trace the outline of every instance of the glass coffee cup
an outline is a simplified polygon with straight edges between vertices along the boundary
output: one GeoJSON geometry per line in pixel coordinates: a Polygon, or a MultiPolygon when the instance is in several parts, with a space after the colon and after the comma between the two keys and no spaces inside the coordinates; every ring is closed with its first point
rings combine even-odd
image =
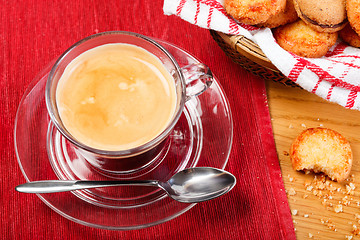
{"type": "Polygon", "coordinates": [[[74,146],[89,163],[100,171],[113,174],[122,174],[132,172],[145,167],[157,159],[163,157],[166,152],[165,146],[168,144],[168,137],[172,131],[183,111],[185,103],[190,98],[198,95],[205,91],[212,83],[212,76],[211,72],[207,66],[203,64],[193,64],[181,68],[171,54],[157,42],[145,36],[130,32],[115,31],[111,32],[105,32],[90,36],[76,43],[61,55],[52,68],[47,81],[45,95],[47,109],[51,120],[54,124],[59,132],[74,146]],[[64,120],[60,113],[59,103],[57,99],[57,91],[62,80],[69,66],[77,59],[85,53],[87,53],[96,48],[109,45],[110,44],[122,44],[134,46],[148,52],[156,58],[171,77],[171,81],[173,81],[175,100],[173,113],[160,132],[144,143],[126,148],[122,148],[118,150],[115,148],[108,149],[100,147],[95,147],[85,143],[69,131],[69,125],[64,124],[64,120]]]}

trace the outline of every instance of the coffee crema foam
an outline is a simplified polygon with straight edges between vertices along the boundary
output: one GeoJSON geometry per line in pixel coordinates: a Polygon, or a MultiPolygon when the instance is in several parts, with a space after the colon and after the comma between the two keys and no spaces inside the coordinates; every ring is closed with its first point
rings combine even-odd
{"type": "Polygon", "coordinates": [[[59,81],[56,92],[56,100],[61,120],[69,133],[78,141],[92,148],[111,151],[119,151],[134,148],[149,142],[161,133],[168,125],[174,116],[177,98],[174,80],[158,58],[149,52],[139,47],[128,44],[115,43],[103,45],[86,51],[73,60],[66,68],[59,81]]]}

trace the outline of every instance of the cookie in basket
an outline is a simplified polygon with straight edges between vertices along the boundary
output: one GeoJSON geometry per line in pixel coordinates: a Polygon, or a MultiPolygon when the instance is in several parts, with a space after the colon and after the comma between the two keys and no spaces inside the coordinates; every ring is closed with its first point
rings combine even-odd
{"type": "Polygon", "coordinates": [[[294,0],[294,5],[298,15],[301,19],[315,30],[321,32],[336,32],[340,30],[344,27],[347,22],[347,16],[345,2],[344,0],[294,0]]]}
{"type": "Polygon", "coordinates": [[[332,180],[340,182],[346,179],[350,174],[352,163],[352,151],[349,143],[342,135],[335,131],[327,128],[309,128],[301,133],[293,142],[290,149],[290,158],[292,162],[292,165],[295,170],[311,170],[317,173],[322,172],[329,176],[332,180]]]}
{"type": "Polygon", "coordinates": [[[277,14],[281,12],[285,9],[286,0],[225,0],[224,5],[226,12],[239,22],[246,24],[252,25],[256,25],[264,22],[272,16],[277,14]]]}
{"type": "Polygon", "coordinates": [[[298,21],[276,28],[273,32],[275,38],[277,42],[282,48],[286,50],[302,57],[316,58],[324,56],[331,47],[336,43],[338,36],[337,32],[334,33],[318,32],[314,30],[306,24],[300,19],[298,21]]]}
{"type": "Polygon", "coordinates": [[[262,27],[275,28],[295,21],[299,18],[298,17],[296,10],[295,11],[293,0],[287,0],[286,2],[286,6],[284,10],[284,11],[272,16],[267,20],[264,23],[258,24],[258,27],[262,27]]]}
{"type": "Polygon", "coordinates": [[[339,31],[339,35],[343,40],[345,42],[349,44],[351,46],[360,48],[360,38],[358,34],[353,30],[349,24],[348,23],[343,29],[339,31]]]}
{"type": "Polygon", "coordinates": [[[360,1],[358,0],[346,0],[346,4],[347,16],[349,22],[351,26],[358,35],[360,35],[360,1]]]}

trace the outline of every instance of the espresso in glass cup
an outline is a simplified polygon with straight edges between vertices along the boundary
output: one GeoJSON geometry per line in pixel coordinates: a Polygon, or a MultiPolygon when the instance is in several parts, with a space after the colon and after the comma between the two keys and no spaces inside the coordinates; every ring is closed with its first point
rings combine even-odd
{"type": "Polygon", "coordinates": [[[45,94],[47,108],[51,119],[57,129],[83,156],[89,163],[101,171],[113,173],[123,173],[130,172],[143,168],[156,159],[164,155],[164,147],[168,141],[168,137],[182,113],[185,103],[188,99],[201,93],[209,87],[212,81],[211,71],[203,64],[195,64],[180,68],[177,62],[168,51],[155,41],[145,36],[129,32],[104,32],[86,38],[73,45],[55,63],[48,77],[45,94]]]}

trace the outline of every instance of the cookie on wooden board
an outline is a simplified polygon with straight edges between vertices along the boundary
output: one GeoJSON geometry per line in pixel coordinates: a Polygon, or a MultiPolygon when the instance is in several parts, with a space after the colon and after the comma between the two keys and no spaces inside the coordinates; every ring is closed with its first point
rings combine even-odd
{"type": "Polygon", "coordinates": [[[340,182],[346,179],[350,174],[352,163],[352,151],[349,143],[342,135],[335,131],[327,128],[309,128],[302,132],[293,142],[290,149],[290,158],[292,162],[292,165],[295,170],[311,170],[317,173],[322,172],[329,176],[332,180],[340,182]]]}

